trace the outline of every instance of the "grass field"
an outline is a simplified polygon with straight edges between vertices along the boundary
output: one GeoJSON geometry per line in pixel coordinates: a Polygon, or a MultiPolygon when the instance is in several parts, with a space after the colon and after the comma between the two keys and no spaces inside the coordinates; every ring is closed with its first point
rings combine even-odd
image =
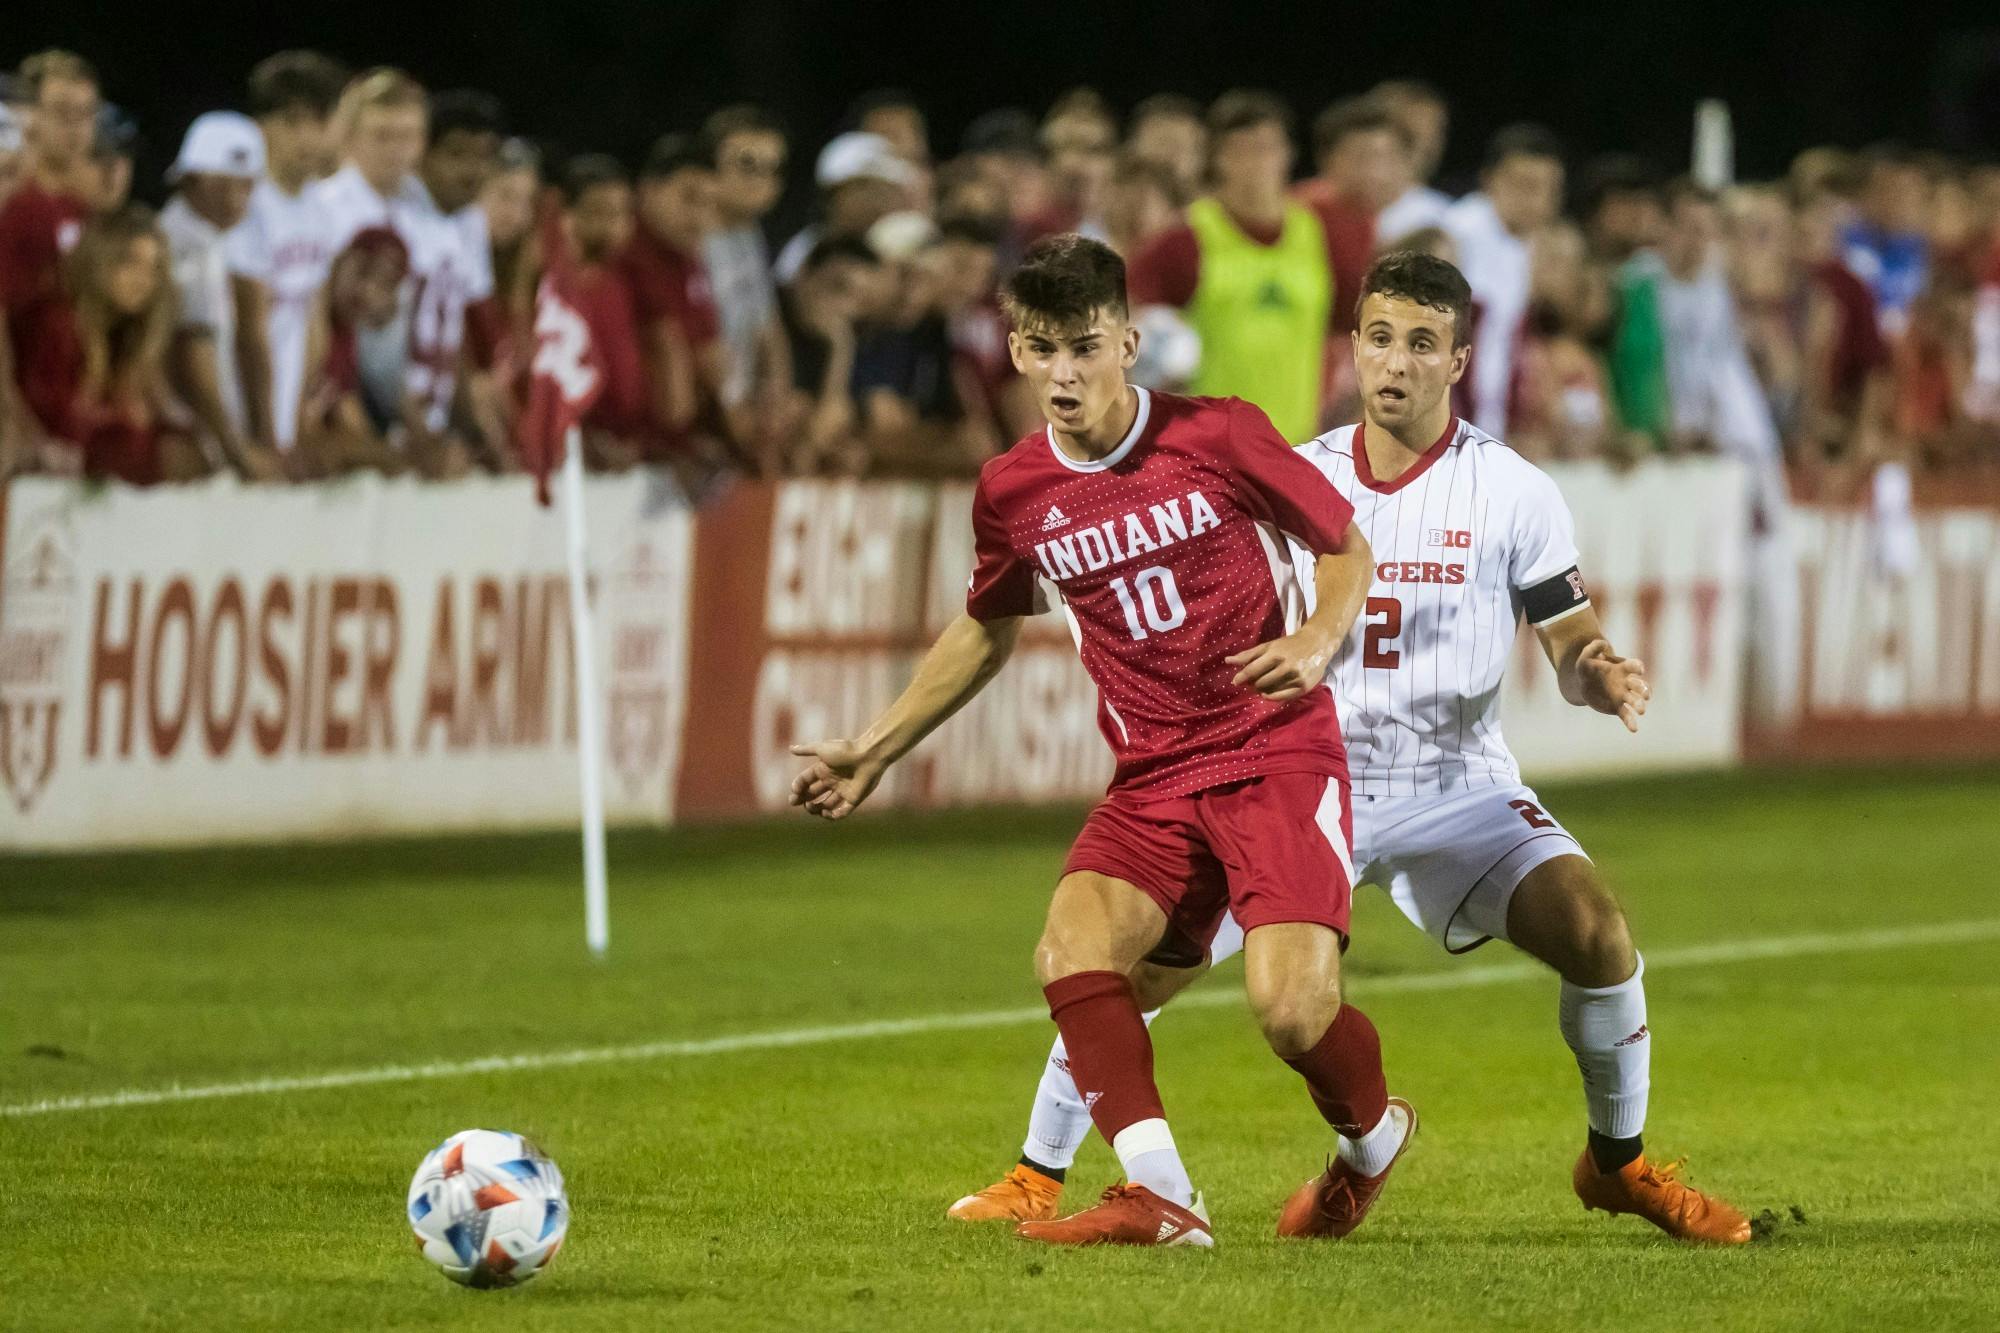
{"type": "MultiPolygon", "coordinates": [[[[1728,1253],[1680,1249],[1636,1221],[1584,1214],[1566,1184],[1583,1132],[1575,1070],[1555,1030],[1556,986],[1497,947],[1449,960],[1367,891],[1357,918],[1352,990],[1382,1029],[1392,1083],[1422,1109],[1425,1132],[1365,1229],[1338,1245],[1279,1243],[1270,1232],[1282,1195],[1316,1167],[1329,1141],[1293,1075],[1263,1050],[1226,967],[1156,1029],[1162,1087],[1186,1157],[1216,1216],[1217,1250],[1050,1252],[943,1220],[944,1205],[1011,1163],[1049,1035],[1027,958],[1075,812],[897,818],[614,837],[613,956],[601,965],[583,955],[572,838],[538,837],[0,862],[0,1329],[533,1329],[1992,1328],[2000,1323],[2000,1171],[1989,1143],[2000,1094],[2000,770],[1852,775],[1744,775],[1543,789],[1616,882],[1646,952],[1655,1059],[1650,1148],[1774,1223],[1760,1242],[1728,1253]],[[559,1263],[530,1288],[489,1294],[452,1288],[416,1257],[400,1211],[409,1172],[444,1133],[477,1124],[538,1137],[567,1170],[576,1220],[559,1263]],[[96,1106],[89,1098],[366,1070],[350,1083],[96,1106]],[[596,1056],[457,1072],[417,1064],[567,1051],[596,1056]]],[[[1116,1161],[1094,1141],[1072,1175],[1072,1203],[1114,1178],[1116,1161]]]]}

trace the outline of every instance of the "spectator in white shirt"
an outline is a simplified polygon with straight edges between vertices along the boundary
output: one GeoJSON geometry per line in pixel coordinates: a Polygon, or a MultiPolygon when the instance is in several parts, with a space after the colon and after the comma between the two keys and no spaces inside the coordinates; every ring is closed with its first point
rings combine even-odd
{"type": "MultiPolygon", "coordinates": [[[[358,232],[376,226],[396,229],[416,259],[417,246],[394,214],[394,207],[423,153],[428,125],[428,97],[422,86],[401,70],[385,67],[364,72],[346,87],[334,117],[345,163],[339,171],[308,189],[309,203],[327,222],[329,247],[337,255],[358,232]]],[[[356,356],[361,399],[375,428],[440,470],[451,461],[442,457],[444,441],[431,439],[422,411],[412,410],[406,385],[412,284],[406,283],[405,298],[396,318],[379,328],[363,329],[357,337],[356,356]]],[[[310,366],[308,394],[324,367],[310,366]]]]}
{"type": "Polygon", "coordinates": [[[269,395],[259,394],[257,378],[246,380],[245,408],[251,434],[282,452],[294,476],[309,475],[313,470],[292,454],[312,351],[321,341],[314,327],[333,252],[328,221],[309,197],[308,187],[332,171],[337,156],[331,118],[348,75],[338,63],[314,51],[287,51],[265,59],[252,70],[248,86],[248,103],[265,140],[266,174],[253,190],[246,219],[229,235],[228,254],[233,277],[239,338],[248,358],[268,364],[269,395]]]}
{"type": "MultiPolygon", "coordinates": [[[[274,479],[283,473],[280,458],[245,430],[245,380],[269,369],[243,363],[236,334],[235,303],[225,251],[225,235],[245,218],[251,192],[264,173],[264,142],[256,123],[236,112],[208,112],[192,122],[169,175],[177,190],[159,219],[170,246],[172,271],[179,301],[178,322],[169,359],[169,377],[176,394],[191,411],[206,443],[243,476],[252,480],[274,479]]],[[[254,386],[250,395],[261,401],[268,397],[268,382],[254,386]]]]}
{"type": "Polygon", "coordinates": [[[1544,126],[1522,123],[1503,128],[1491,139],[1481,180],[1482,189],[1459,200],[1447,211],[1443,224],[1458,248],[1460,268],[1472,289],[1476,311],[1472,358],[1469,420],[1483,431],[1505,437],[1516,347],[1528,306],[1530,290],[1530,239],[1559,215],[1563,195],[1564,167],[1561,144],[1544,126]]]}
{"type": "MultiPolygon", "coordinates": [[[[776,290],[768,247],[760,224],[781,196],[788,141],[781,123],[765,108],[747,104],[720,109],[705,121],[703,132],[714,151],[718,227],[705,238],[703,255],[720,317],[722,339],[729,352],[722,393],[723,405],[734,414],[755,409],[759,392],[790,382],[785,340],[777,319],[776,290]]],[[[747,438],[756,433],[748,421],[736,423],[739,437],[747,438]]]]}

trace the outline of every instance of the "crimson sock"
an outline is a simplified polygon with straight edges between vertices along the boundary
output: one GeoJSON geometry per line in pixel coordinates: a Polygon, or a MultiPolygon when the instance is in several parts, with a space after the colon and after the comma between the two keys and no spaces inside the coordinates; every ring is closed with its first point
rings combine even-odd
{"type": "Polygon", "coordinates": [[[1070,1071],[1094,1123],[1108,1144],[1128,1126],[1148,1119],[1165,1119],[1153,1072],[1153,1049],[1127,977],[1111,971],[1093,971],[1066,976],[1044,987],[1044,992],[1068,1053],[1070,1071]]]}
{"type": "Polygon", "coordinates": [[[1387,1110],[1387,1095],[1378,1032],[1366,1015],[1352,1005],[1343,1003],[1332,1023],[1314,1047],[1300,1056],[1286,1057],[1286,1062],[1305,1079],[1313,1102],[1326,1121],[1341,1135],[1355,1140],[1377,1125],[1387,1110]]]}

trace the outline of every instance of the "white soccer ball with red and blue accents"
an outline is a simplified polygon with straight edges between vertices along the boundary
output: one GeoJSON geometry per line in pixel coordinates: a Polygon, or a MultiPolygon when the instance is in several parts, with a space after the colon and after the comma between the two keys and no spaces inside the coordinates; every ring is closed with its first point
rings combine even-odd
{"type": "Polygon", "coordinates": [[[508,1132],[472,1128],[453,1135],[427,1154],[415,1173],[408,1195],[407,1216],[422,1254],[452,1281],[476,1288],[510,1287],[532,1280],[554,1259],[565,1238],[571,1214],[562,1175],[556,1163],[527,1138],[508,1132]]]}

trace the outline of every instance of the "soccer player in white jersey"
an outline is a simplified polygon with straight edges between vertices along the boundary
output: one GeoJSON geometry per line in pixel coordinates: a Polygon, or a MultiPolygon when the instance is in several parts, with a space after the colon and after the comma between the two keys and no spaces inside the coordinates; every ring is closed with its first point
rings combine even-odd
{"type": "MultiPolygon", "coordinates": [[[[1353,343],[1365,417],[1301,448],[1351,501],[1377,561],[1363,616],[1335,660],[1333,678],[1355,786],[1353,857],[1359,879],[1383,887],[1400,910],[1453,954],[1502,938],[1553,968],[1561,977],[1559,1026],[1584,1078],[1588,1139],[1571,1177],[1585,1208],[1639,1215],[1679,1239],[1741,1244],[1751,1233],[1743,1213],[1646,1160],[1641,1139],[1649,1088],[1650,1040],[1640,962],[1624,914],[1577,843],[1525,785],[1500,733],[1497,698],[1520,615],[1533,624],[1569,702],[1617,717],[1636,733],[1651,693],[1643,664],[1613,651],[1584,590],[1569,512],[1553,481],[1498,440],[1453,417],[1448,394],[1467,368],[1471,295],[1462,274],[1442,259],[1400,251],[1379,259],[1364,280],[1353,343]]],[[[1090,1127],[1058,1041],[1038,1089],[1022,1160],[1001,1182],[953,1204],[949,1215],[966,1220],[1053,1216],[1065,1172],[1090,1127]]],[[[1201,973],[1202,964],[1177,970],[1150,965],[1138,984],[1142,1003],[1155,1008],[1201,973]]],[[[1227,930],[1212,945],[1208,966],[1241,946],[1227,930]]]]}

